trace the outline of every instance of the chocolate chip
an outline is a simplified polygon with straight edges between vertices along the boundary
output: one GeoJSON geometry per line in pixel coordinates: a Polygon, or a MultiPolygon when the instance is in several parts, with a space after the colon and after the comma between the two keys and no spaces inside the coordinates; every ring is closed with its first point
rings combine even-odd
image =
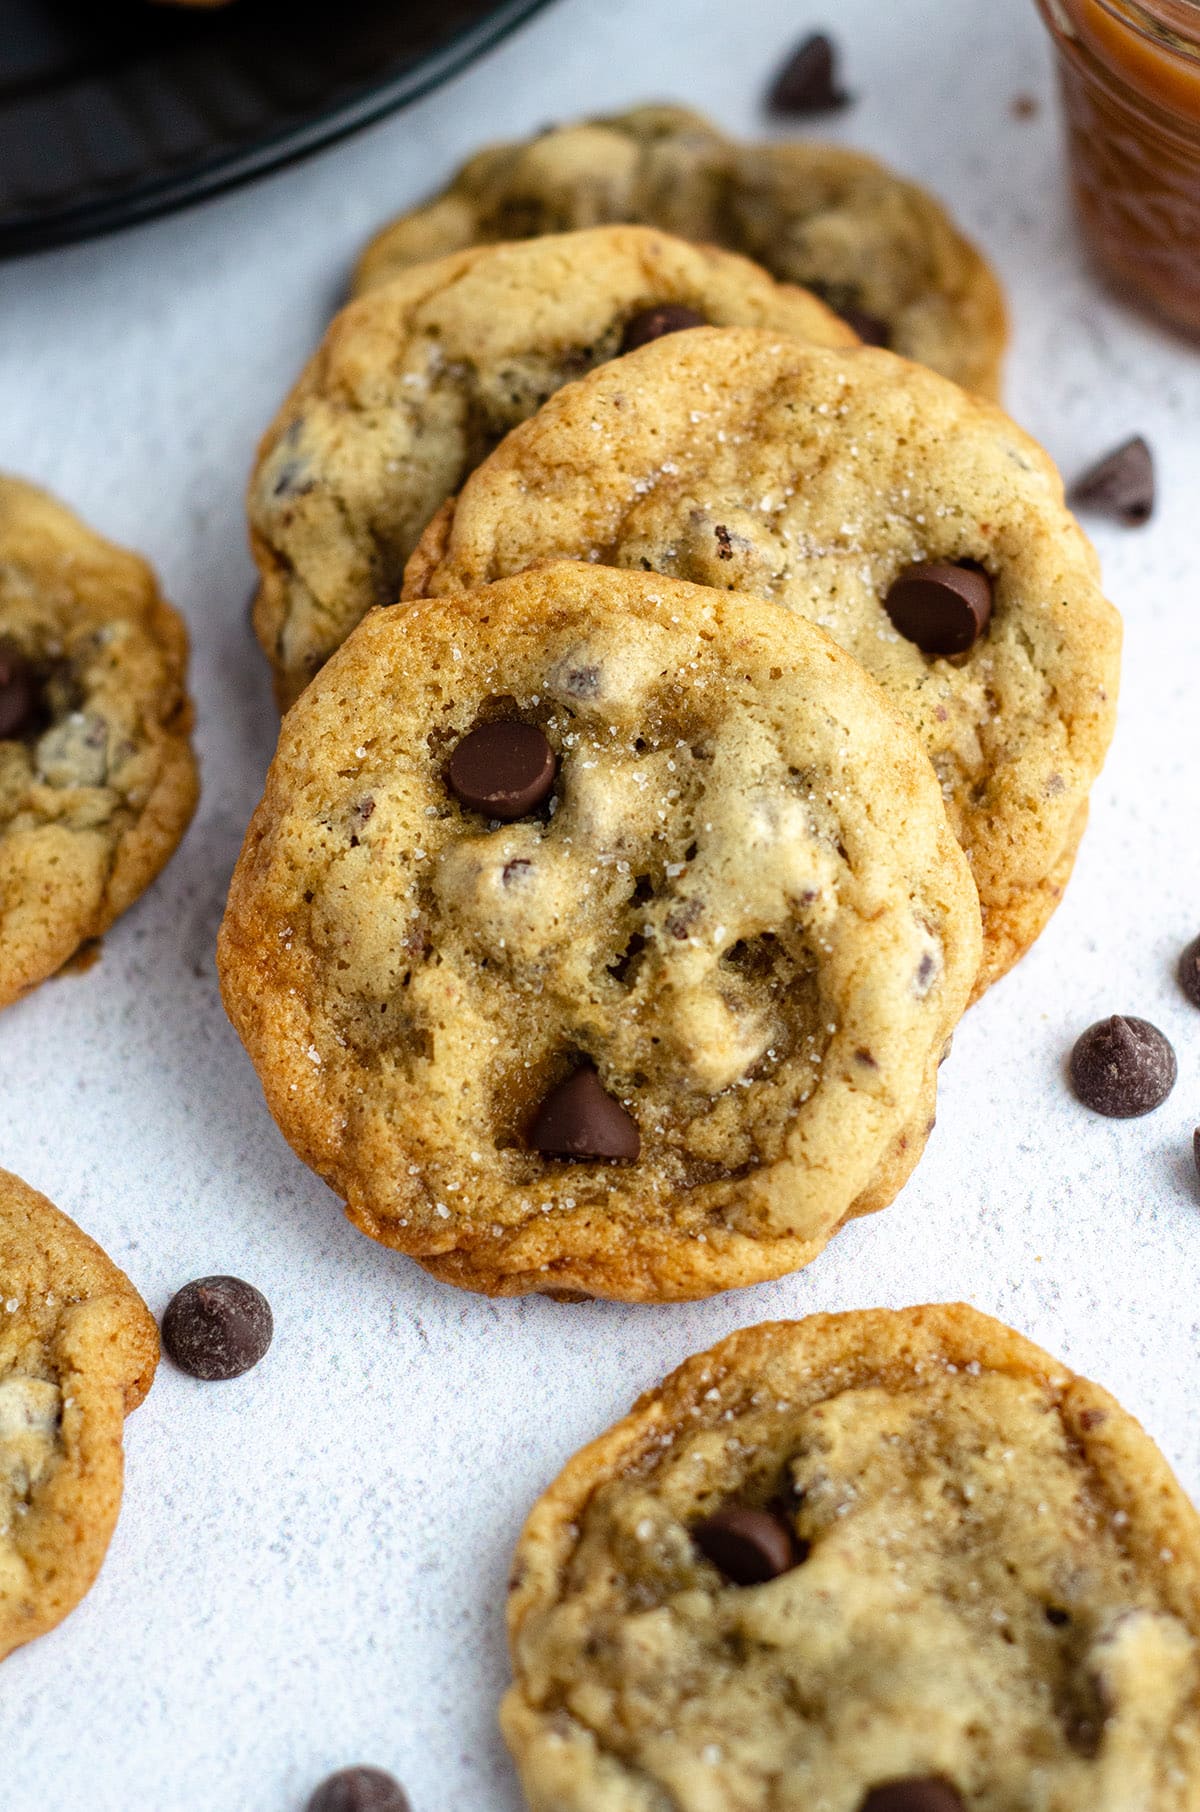
{"type": "Polygon", "coordinates": [[[411,1812],[409,1799],[395,1779],[385,1771],[372,1767],[358,1766],[343,1770],[328,1778],[314,1793],[308,1803],[307,1812],[411,1812]]]}
{"type": "Polygon", "coordinates": [[[835,311],[865,345],[886,348],[891,345],[891,331],[888,323],[880,317],[866,310],[848,304],[835,311]]]}
{"type": "Polygon", "coordinates": [[[38,704],[38,689],[33,667],[19,647],[9,639],[0,640],[0,739],[17,739],[32,727],[38,704]]]}
{"type": "Polygon", "coordinates": [[[604,1090],[593,1067],[584,1064],[545,1098],[538,1111],[531,1133],[531,1145],[544,1156],[576,1161],[601,1160],[636,1161],[641,1151],[638,1125],[622,1105],[604,1090]]]}
{"type": "Polygon", "coordinates": [[[1196,937],[1186,948],[1181,955],[1177,972],[1180,985],[1185,995],[1193,1005],[1200,1007],[1200,937],[1196,937]]]}
{"type": "Polygon", "coordinates": [[[245,1373],[260,1361],[270,1346],[273,1332],[273,1316],[268,1302],[256,1288],[232,1276],[212,1275],[187,1284],[172,1298],[162,1319],[162,1343],[174,1363],[191,1376],[208,1381],[232,1379],[245,1373]]]}
{"type": "Polygon", "coordinates": [[[772,82],[767,95],[767,106],[771,111],[795,115],[810,115],[842,109],[852,98],[840,85],[837,78],[837,54],[831,38],[826,33],[815,33],[800,43],[787,59],[772,82]]]}
{"type": "Polygon", "coordinates": [[[1147,441],[1140,434],[1123,443],[1082,474],[1070,489],[1069,501],[1074,506],[1114,516],[1127,526],[1141,526],[1151,518],[1155,502],[1155,486],[1153,457],[1147,441]]]}
{"type": "Polygon", "coordinates": [[[915,564],[901,572],[888,591],[884,606],[895,628],[925,653],[937,656],[955,655],[968,651],[987,627],[992,611],[992,583],[987,574],[972,564],[935,562],[915,564]]]}
{"type": "Polygon", "coordinates": [[[718,558],[722,560],[729,560],[733,558],[733,551],[730,533],[726,525],[718,524],[713,528],[718,548],[718,558]]]}
{"type": "Polygon", "coordinates": [[[1108,1117],[1137,1117],[1153,1110],[1165,1101],[1176,1081],[1177,1065],[1173,1047],[1155,1026],[1137,1017],[1114,1016],[1091,1025],[1076,1041],[1070,1059],[1070,1077],[1077,1096],[1085,1105],[1108,1117]]]}
{"type": "Polygon", "coordinates": [[[621,353],[627,353],[668,334],[710,324],[703,315],[687,305],[666,303],[644,309],[632,316],[626,323],[620,349],[621,353]]]}
{"type": "Polygon", "coordinates": [[[862,1800],[860,1812],[964,1812],[964,1803],[961,1796],[950,1783],[939,1777],[907,1777],[884,1783],[871,1789],[862,1800]]]}
{"type": "Polygon", "coordinates": [[[446,769],[449,785],[463,804],[494,819],[510,821],[528,814],[544,801],[553,787],[556,770],[555,755],[541,729],[518,721],[505,720],[480,725],[459,742],[446,769]]]}
{"type": "Polygon", "coordinates": [[[1194,1130],[1193,1137],[1193,1157],[1198,1179],[1200,1181],[1200,1126],[1194,1130]]]}
{"type": "Polygon", "coordinates": [[[743,1586],[764,1583],[792,1569],[804,1557],[789,1527],[779,1516],[768,1510],[733,1504],[725,1506],[692,1528],[692,1538],[703,1555],[732,1583],[743,1586]]]}

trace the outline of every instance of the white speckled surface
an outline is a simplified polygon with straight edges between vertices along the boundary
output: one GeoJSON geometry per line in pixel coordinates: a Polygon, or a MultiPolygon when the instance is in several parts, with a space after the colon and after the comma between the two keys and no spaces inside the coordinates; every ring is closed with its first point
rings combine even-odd
{"type": "Polygon", "coordinates": [[[484,1301],[452,1292],[357,1235],[276,1134],[218,1000],[211,953],[226,880],[272,746],[274,719],[264,672],[244,624],[250,577],[240,495],[255,440],[321,327],[360,239],[394,208],[433,186],[478,140],[669,91],[750,132],[769,66],[815,17],[784,0],[562,0],[485,62],[412,109],[311,162],[200,209],[99,243],[0,268],[0,464],[51,485],[101,529],[148,552],[191,623],[205,793],[197,822],[161,883],[115,930],[89,974],[49,984],[0,1020],[0,1161],[46,1191],[127,1268],[156,1312],[190,1276],[228,1269],[261,1285],[274,1305],[278,1336],[265,1363],[240,1383],[203,1387],[164,1367],[148,1403],[129,1423],[126,1509],[99,1585],[61,1629],[9,1659],[0,1676],[0,1799],[6,1812],[296,1812],[326,1770],[359,1759],[395,1769],[419,1812],[514,1812],[519,1801],[492,1715],[506,1675],[501,1613],[507,1557],[525,1508],[566,1457],[673,1363],[742,1323],[811,1310],[965,1296],[1111,1386],[1144,1420],[1194,1492],[1200,1491],[1200,1428],[1191,1387],[1200,1323],[1200,1202],[1189,1145],[1200,1111],[1200,1019],[1172,978],[1178,948],[1200,930],[1200,622],[1196,506],[1200,475],[1200,355],[1105,301],[1085,274],[1066,210],[1046,50],[1031,1],[845,0],[831,8],[860,100],[830,131],[877,152],[939,191],[992,254],[1010,288],[1016,329],[1007,396],[1014,412],[1070,471],[1132,430],[1145,431],[1160,455],[1160,511],[1147,531],[1094,530],[1128,632],[1120,729],[1069,897],[1038,949],[964,1023],[943,1076],[939,1126],[916,1177],[890,1212],[849,1228],[806,1275],[704,1305],[656,1310],[484,1301]],[[1156,1020],[1178,1046],[1179,1085],[1158,1114],[1129,1124],[1091,1118],[1065,1091],[1062,1059],[1078,1029],[1122,1009],[1156,1020]],[[1044,102],[1030,122],[1009,112],[1018,91],[1044,102]]]}

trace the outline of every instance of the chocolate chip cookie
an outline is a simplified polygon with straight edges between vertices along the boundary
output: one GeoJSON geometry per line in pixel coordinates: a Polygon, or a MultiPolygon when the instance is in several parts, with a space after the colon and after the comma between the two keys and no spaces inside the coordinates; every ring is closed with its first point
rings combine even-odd
{"type": "Polygon", "coordinates": [[[97,1575],[116,1522],[122,1491],[122,1424],[148,1391],[159,1355],[156,1324],[128,1279],[75,1224],[16,1176],[0,1170],[0,1656],[57,1625],[85,1595],[97,1575]]]}
{"type": "Polygon", "coordinates": [[[570,564],[523,575],[469,597],[372,612],[292,709],[234,876],[217,952],[224,997],[285,1137],[345,1199],[353,1222],[451,1282],[489,1293],[582,1292],[635,1300],[687,1298],[781,1274],[811,1260],[848,1215],[886,1206],[913,1166],[932,1122],[937,1064],[970,990],[980,950],[976,896],[921,747],[866,674],[816,628],[770,604],[635,573],[570,564]]]}
{"type": "Polygon", "coordinates": [[[280,704],[288,705],[369,608],[397,598],[404,564],[431,515],[510,428],[529,417],[560,384],[646,340],[706,322],[760,327],[829,345],[853,344],[855,335],[807,292],[778,284],[746,260],[641,228],[612,227],[513,246],[477,247],[414,270],[339,315],[263,441],[248,495],[252,543],[262,579],[254,610],[255,630],[273,668],[280,704]]]}
{"type": "Polygon", "coordinates": [[[48,494],[14,478],[0,477],[0,1005],[8,1004],[61,967],[85,941],[99,937],[154,879],[174,850],[193,812],[199,784],[188,740],[192,711],[184,688],[188,641],[180,619],[161,597],[150,569],[140,558],[101,539],[48,494]]]}
{"type": "Polygon", "coordinates": [[[431,525],[410,565],[406,596],[463,591],[544,560],[573,556],[751,592],[785,605],[824,627],[871,672],[914,726],[937,770],[949,814],[974,870],[984,917],[985,955],[979,991],[1007,969],[1040,932],[1062,893],[1114,724],[1119,668],[1120,620],[1101,594],[1096,555],[1064,504],[1061,480],[1047,456],[1003,414],[921,367],[874,348],[832,353],[750,330],[699,330],[633,352],[620,364],[564,388],[499,448],[431,525]]]}
{"type": "Polygon", "coordinates": [[[840,311],[862,337],[925,363],[978,393],[997,396],[1007,328],[1002,292],[988,265],[929,194],[865,155],[840,146],[804,141],[742,145],[732,142],[700,115],[679,107],[659,105],[548,131],[531,140],[491,146],[472,157],[442,194],[383,230],[366,249],[355,276],[358,292],[385,281],[410,265],[485,240],[513,239],[616,221],[638,221],[748,255],[784,281],[806,285],[840,311]]]}
{"type": "Polygon", "coordinates": [[[683,1365],[611,1431],[577,1455],[534,1509],[517,1547],[508,1616],[514,1676],[500,1719],[534,1812],[630,1812],[821,1807],[826,1812],[1188,1812],[1200,1802],[1200,1522],[1150,1439],[1105,1391],[1077,1377],[1013,1331],[967,1307],[856,1312],[749,1328],[683,1365]]]}

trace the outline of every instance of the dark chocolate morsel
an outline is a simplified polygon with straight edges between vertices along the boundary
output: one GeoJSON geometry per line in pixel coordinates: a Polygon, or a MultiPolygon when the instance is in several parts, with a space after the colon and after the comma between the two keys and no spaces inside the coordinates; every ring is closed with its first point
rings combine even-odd
{"type": "Polygon", "coordinates": [[[338,1772],[319,1786],[308,1802],[307,1812],[411,1812],[409,1800],[397,1781],[385,1771],[373,1767],[355,1766],[338,1772]]]}
{"type": "Polygon", "coordinates": [[[604,1090],[594,1068],[584,1064],[545,1098],[538,1111],[531,1133],[531,1145],[544,1156],[576,1161],[603,1160],[636,1161],[640,1153],[640,1136],[637,1123],[621,1104],[604,1090]]]}
{"type": "Polygon", "coordinates": [[[1082,474],[1070,489],[1069,502],[1073,505],[1114,516],[1127,526],[1141,526],[1151,518],[1155,502],[1155,481],[1153,456],[1147,441],[1140,434],[1123,443],[1082,474]]]}
{"type": "Polygon", "coordinates": [[[622,354],[630,352],[652,341],[673,333],[709,324],[705,317],[693,308],[683,304],[664,303],[644,309],[633,315],[626,323],[620,349],[622,354]]]}
{"type": "Polygon", "coordinates": [[[163,1348],[178,1367],[192,1376],[207,1381],[232,1379],[241,1375],[258,1363],[268,1350],[273,1334],[273,1316],[266,1298],[251,1285],[231,1276],[213,1275],[187,1284],[171,1300],[162,1319],[163,1348]]]}
{"type": "Polygon", "coordinates": [[[1137,1017],[1114,1016],[1091,1025],[1076,1041],[1070,1057],[1070,1076],[1076,1095],[1086,1106],[1109,1117],[1136,1117],[1152,1111],[1166,1100],[1176,1081],[1177,1067],[1174,1050],[1162,1033],[1151,1024],[1137,1017]]]}
{"type": "Polygon", "coordinates": [[[692,1528],[692,1538],[703,1555],[732,1583],[743,1586],[764,1583],[792,1569],[803,1557],[790,1528],[782,1518],[769,1510],[730,1503],[692,1528]]]}
{"type": "Polygon", "coordinates": [[[835,311],[858,336],[865,345],[886,348],[891,345],[891,332],[888,323],[881,317],[855,306],[845,305],[835,311]]]}
{"type": "Polygon", "coordinates": [[[902,571],[891,585],[884,606],[895,628],[925,653],[942,657],[969,651],[987,627],[992,611],[992,584],[988,575],[973,564],[935,562],[916,564],[902,571]]]}
{"type": "Polygon", "coordinates": [[[861,1803],[861,1812],[964,1812],[963,1798],[949,1782],[939,1777],[907,1777],[883,1783],[868,1792],[861,1803]]]}
{"type": "Polygon", "coordinates": [[[447,772],[448,783],[463,804],[494,819],[512,821],[531,812],[546,799],[553,787],[556,770],[555,754],[540,728],[518,721],[508,720],[481,724],[460,741],[450,759],[447,772]]]}
{"type": "Polygon", "coordinates": [[[842,109],[852,98],[839,84],[837,69],[837,54],[831,38],[826,33],[814,33],[799,44],[777,73],[768,91],[767,106],[773,112],[797,115],[810,115],[842,109]]]}
{"type": "Polygon", "coordinates": [[[10,639],[0,639],[0,739],[16,739],[32,727],[38,704],[38,689],[33,667],[19,647],[10,639]]]}
{"type": "Polygon", "coordinates": [[[1200,1180],[1200,1126],[1194,1130],[1193,1137],[1193,1156],[1198,1180],[1200,1180]]]}
{"type": "Polygon", "coordinates": [[[1181,988],[1188,999],[1193,1005],[1200,1007],[1200,937],[1197,937],[1186,947],[1181,956],[1178,967],[1178,977],[1181,988]]]}

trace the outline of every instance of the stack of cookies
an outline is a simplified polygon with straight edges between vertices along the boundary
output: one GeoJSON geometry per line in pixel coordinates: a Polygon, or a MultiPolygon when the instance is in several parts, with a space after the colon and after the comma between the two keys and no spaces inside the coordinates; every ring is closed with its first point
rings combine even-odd
{"type": "Polygon", "coordinates": [[[250,488],[257,629],[288,716],[230,893],[218,954],[225,1000],[287,1139],[344,1198],[355,1224],[450,1281],[484,1292],[679,1300],[777,1276],[809,1262],[848,1217],[887,1206],[914,1167],[933,1122],[937,1070],[960,1014],[1039,935],[1068,877],[1115,714],[1120,629],[1048,457],[989,401],[857,328],[993,388],[1004,319],[991,274],[933,205],[871,166],[785,179],[778,152],[733,146],[692,115],[657,107],[480,154],[439,200],[380,235],[359,268],[359,295],[334,323],[265,437],[250,488]],[[834,218],[889,238],[868,279],[835,256],[834,218]],[[772,250],[772,270],[811,275],[827,302],[728,247],[772,250]],[[672,236],[663,224],[726,241],[721,247],[672,236]]]}
{"type": "MultiPolygon", "coordinates": [[[[933,1123],[937,1074],[961,1014],[1039,936],[1067,881],[1114,720],[1120,629],[1050,461],[994,404],[1004,313],[991,272],[930,199],[866,159],[830,146],[739,146],[684,109],[654,106],[480,153],[439,198],[381,233],[359,263],[356,290],[264,438],[249,490],[258,632],[287,715],[232,885],[218,950],[223,994],[283,1132],[368,1234],[472,1291],[668,1302],[779,1276],[812,1260],[847,1218],[886,1207],[913,1170],[933,1123]]],[[[514,1676],[501,1719],[533,1812],[1017,1812],[1185,1812],[1200,1782],[1200,1524],[1159,1454],[1117,1403],[987,1316],[947,1306],[814,1317],[747,1330],[688,1362],[568,1466],[535,1507],[517,1548],[508,1616],[514,1676]]],[[[196,800],[183,630],[145,565],[18,480],[0,483],[0,1006],[42,981],[110,925],[170,857],[196,800]]],[[[0,1170],[0,1655],[55,1625],[88,1590],[120,1501],[123,1423],[154,1377],[159,1336],[133,1284],[46,1199],[0,1170]]],[[[168,1355],[199,1379],[234,1378],[267,1350],[271,1310],[251,1286],[217,1275],[180,1291],[162,1321],[168,1355]]],[[[390,1775],[352,1767],[318,1788],[308,1812],[408,1806],[390,1775]]]]}

